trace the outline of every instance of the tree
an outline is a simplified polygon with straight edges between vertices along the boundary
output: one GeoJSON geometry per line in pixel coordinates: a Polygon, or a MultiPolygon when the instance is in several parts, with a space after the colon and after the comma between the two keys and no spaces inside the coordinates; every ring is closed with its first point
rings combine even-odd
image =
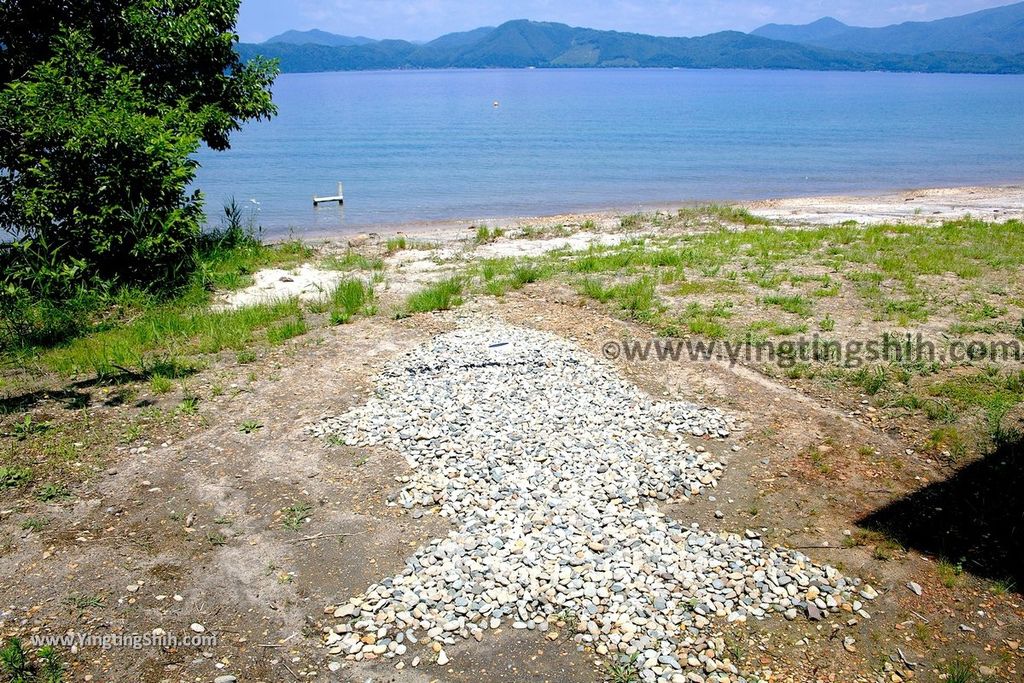
{"type": "Polygon", "coordinates": [[[257,58],[243,64],[234,49],[239,37],[233,33],[240,0],[5,0],[0,7],[0,228],[14,237],[0,248],[0,267],[5,268],[0,295],[60,298],[86,283],[160,285],[177,282],[189,272],[202,218],[200,194],[189,190],[196,166],[191,157],[201,142],[216,150],[228,149],[230,134],[247,121],[268,118],[276,112],[269,93],[277,65],[257,58]]]}

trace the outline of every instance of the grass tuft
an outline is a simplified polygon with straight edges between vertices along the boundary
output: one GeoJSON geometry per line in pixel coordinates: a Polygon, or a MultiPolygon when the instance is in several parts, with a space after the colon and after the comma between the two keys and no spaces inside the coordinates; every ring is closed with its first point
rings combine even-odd
{"type": "Polygon", "coordinates": [[[32,470],[26,467],[18,466],[0,466],[0,489],[4,489],[19,488],[26,485],[31,482],[33,478],[33,474],[32,470]]]}
{"type": "Polygon", "coordinates": [[[339,282],[330,297],[331,323],[336,324],[348,323],[355,315],[370,315],[373,311],[374,290],[371,286],[360,280],[349,279],[339,282]]]}
{"type": "Polygon", "coordinates": [[[420,313],[449,310],[462,304],[465,282],[461,277],[453,277],[430,285],[410,296],[406,301],[405,306],[399,317],[420,313]]]}
{"type": "Polygon", "coordinates": [[[292,338],[305,334],[308,330],[308,326],[303,318],[300,316],[291,320],[272,326],[267,329],[267,340],[272,345],[279,345],[292,338]]]}

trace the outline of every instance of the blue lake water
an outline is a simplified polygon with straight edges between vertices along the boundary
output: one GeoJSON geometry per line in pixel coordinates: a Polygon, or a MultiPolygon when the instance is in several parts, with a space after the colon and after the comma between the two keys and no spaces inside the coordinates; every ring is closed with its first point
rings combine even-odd
{"type": "Polygon", "coordinates": [[[380,226],[452,219],[542,215],[608,207],[625,208],[662,203],[838,193],[861,193],[887,189],[1017,181],[1024,178],[1024,76],[713,70],[474,70],[355,72],[280,75],[273,91],[281,114],[269,122],[252,123],[234,137],[230,152],[200,151],[197,184],[206,194],[208,214],[215,223],[224,201],[233,197],[256,212],[268,234],[334,234],[380,226]],[[334,195],[339,180],[345,183],[346,206],[312,206],[312,195],[334,195]]]}

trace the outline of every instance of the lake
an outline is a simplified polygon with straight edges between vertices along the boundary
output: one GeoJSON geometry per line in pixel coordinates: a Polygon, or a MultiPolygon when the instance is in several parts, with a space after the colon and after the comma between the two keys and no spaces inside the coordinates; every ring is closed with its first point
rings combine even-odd
{"type": "Polygon", "coordinates": [[[537,70],[349,72],[281,75],[273,88],[280,115],[269,122],[252,123],[233,137],[229,152],[200,151],[197,185],[206,194],[208,217],[216,224],[224,202],[233,197],[252,211],[269,236],[342,234],[376,227],[453,219],[543,215],[602,208],[628,209],[665,203],[876,191],[887,189],[1019,181],[1024,175],[1024,76],[661,69],[537,70]],[[312,195],[334,195],[338,181],[344,181],[346,205],[312,207],[312,195]]]}

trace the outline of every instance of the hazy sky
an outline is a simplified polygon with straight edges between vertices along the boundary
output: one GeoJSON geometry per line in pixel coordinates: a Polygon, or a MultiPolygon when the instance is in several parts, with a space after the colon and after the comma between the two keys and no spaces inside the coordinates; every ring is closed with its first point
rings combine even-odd
{"type": "Polygon", "coordinates": [[[1006,0],[928,0],[903,2],[875,0],[452,0],[243,0],[238,29],[243,41],[257,42],[288,29],[319,28],[339,34],[426,41],[443,34],[522,18],[566,23],[577,26],[676,36],[695,36],[728,29],[748,31],[768,22],[803,24],[828,15],[854,25],[878,26],[907,21],[937,19],[1010,3],[1006,0]]]}

